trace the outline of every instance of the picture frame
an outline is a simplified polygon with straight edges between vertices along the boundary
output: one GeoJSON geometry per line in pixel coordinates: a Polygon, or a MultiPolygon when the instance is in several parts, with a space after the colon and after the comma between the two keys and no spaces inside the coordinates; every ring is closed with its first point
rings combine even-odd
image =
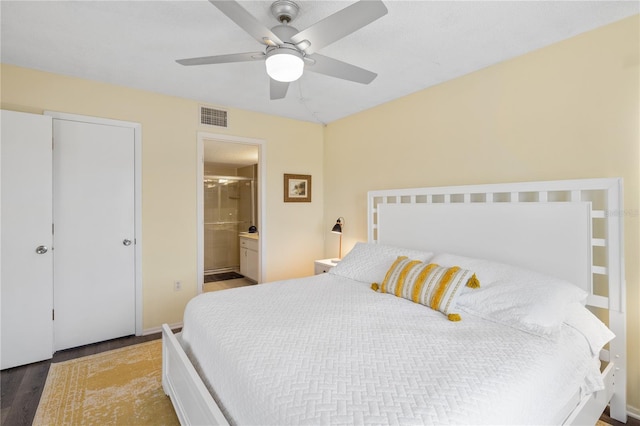
{"type": "Polygon", "coordinates": [[[292,174],[284,174],[284,202],[311,202],[312,180],[312,175],[292,174]]]}

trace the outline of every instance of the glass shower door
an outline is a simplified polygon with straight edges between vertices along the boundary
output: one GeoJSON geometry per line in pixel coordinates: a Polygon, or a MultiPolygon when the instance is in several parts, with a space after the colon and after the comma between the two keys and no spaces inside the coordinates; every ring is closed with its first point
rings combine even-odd
{"type": "Polygon", "coordinates": [[[239,253],[239,232],[245,232],[251,224],[253,207],[252,186],[252,179],[239,177],[205,176],[204,189],[204,266],[205,272],[238,270],[240,262],[239,253]]]}

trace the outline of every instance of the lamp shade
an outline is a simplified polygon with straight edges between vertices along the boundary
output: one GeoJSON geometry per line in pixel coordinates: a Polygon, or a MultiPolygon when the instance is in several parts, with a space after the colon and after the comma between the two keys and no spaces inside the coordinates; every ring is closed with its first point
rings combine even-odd
{"type": "Polygon", "coordinates": [[[342,233],[342,229],[343,223],[342,218],[338,218],[335,225],[333,227],[331,232],[340,234],[342,233]]]}
{"type": "Polygon", "coordinates": [[[302,76],[304,67],[304,62],[302,58],[302,54],[296,50],[280,48],[271,51],[267,53],[267,57],[265,62],[268,75],[274,80],[282,82],[291,82],[296,80],[302,76]]]}

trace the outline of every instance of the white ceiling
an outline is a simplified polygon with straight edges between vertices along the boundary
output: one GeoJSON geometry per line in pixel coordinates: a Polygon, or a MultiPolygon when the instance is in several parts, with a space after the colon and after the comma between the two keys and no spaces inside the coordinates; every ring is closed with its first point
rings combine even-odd
{"type": "MultiPolygon", "coordinates": [[[[379,77],[368,86],[309,72],[290,86],[287,98],[269,101],[269,85],[263,61],[190,67],[176,64],[174,59],[263,50],[262,46],[207,1],[15,1],[1,0],[1,60],[5,63],[197,100],[210,105],[239,108],[307,121],[326,123],[494,64],[640,12],[639,1],[408,1],[384,0],[390,13],[368,26],[322,49],[319,53],[377,72],[379,77]]],[[[349,5],[353,1],[300,1],[300,14],[292,24],[300,30],[349,5]]],[[[277,24],[269,11],[271,1],[241,1],[242,6],[268,27],[277,24]]]]}

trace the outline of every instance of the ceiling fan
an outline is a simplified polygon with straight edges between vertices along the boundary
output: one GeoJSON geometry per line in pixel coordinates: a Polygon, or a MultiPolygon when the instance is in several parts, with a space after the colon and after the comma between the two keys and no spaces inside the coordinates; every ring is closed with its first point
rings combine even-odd
{"type": "Polygon", "coordinates": [[[301,77],[305,69],[314,72],[364,84],[368,84],[376,78],[377,74],[362,68],[316,53],[320,49],[354,32],[387,14],[387,9],[381,0],[361,0],[300,31],[289,24],[298,15],[299,7],[295,2],[288,0],[277,0],[271,6],[271,12],[280,23],[270,29],[263,25],[236,1],[230,0],[208,0],[218,9],[258,41],[266,46],[264,51],[180,59],[177,63],[187,66],[265,60],[267,73],[270,78],[270,96],[271,100],[285,98],[290,83],[301,77]]]}

